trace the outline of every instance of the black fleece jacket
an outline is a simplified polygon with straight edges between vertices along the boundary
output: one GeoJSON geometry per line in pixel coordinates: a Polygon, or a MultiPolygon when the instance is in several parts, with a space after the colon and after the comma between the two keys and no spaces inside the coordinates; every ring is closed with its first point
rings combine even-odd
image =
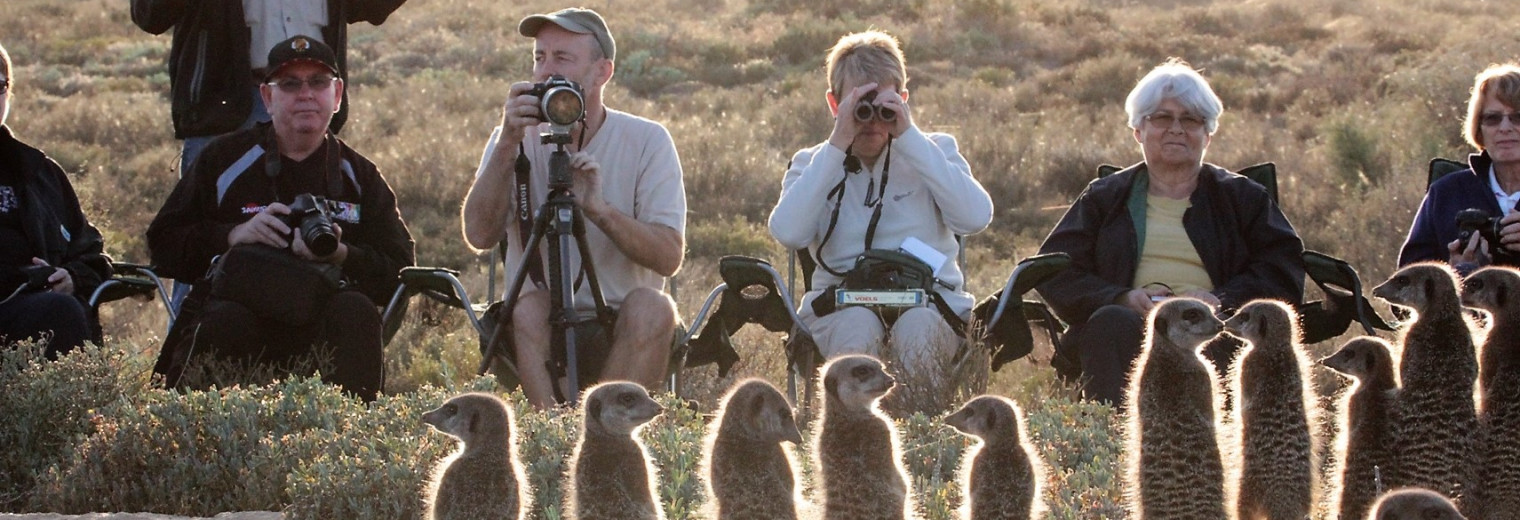
{"type": "MultiPolygon", "coordinates": [[[[1302,302],[1304,277],[1302,240],[1264,188],[1250,179],[1205,163],[1183,219],[1184,227],[1214,286],[1212,292],[1221,302],[1221,311],[1230,312],[1254,298],[1275,298],[1296,306],[1302,302]]],[[[1109,176],[1092,181],[1078,197],[1041,246],[1040,253],[1064,252],[1072,257],[1072,267],[1036,288],[1058,317],[1070,324],[1082,324],[1101,306],[1116,303],[1120,295],[1132,289],[1141,252],[1137,228],[1129,203],[1137,179],[1148,178],[1143,162],[1109,176]]]]}
{"type": "MultiPolygon", "coordinates": [[[[87,221],[73,188],[62,168],[42,152],[16,139],[8,126],[0,126],[0,160],[6,169],[20,174],[24,233],[27,238],[30,255],[47,261],[50,265],[67,269],[75,287],[74,296],[83,303],[101,283],[112,275],[110,258],[103,254],[103,238],[100,232],[87,221]]],[[[0,266],[0,287],[4,287],[7,294],[26,280],[17,266],[0,266]]]]}

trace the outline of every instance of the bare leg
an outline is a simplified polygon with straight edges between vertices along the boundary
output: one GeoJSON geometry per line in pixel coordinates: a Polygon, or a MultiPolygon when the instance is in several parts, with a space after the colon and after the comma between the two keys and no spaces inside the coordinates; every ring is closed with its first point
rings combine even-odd
{"type": "Polygon", "coordinates": [[[618,312],[618,319],[614,329],[612,347],[602,374],[603,381],[620,380],[633,381],[652,389],[661,388],[670,353],[670,347],[676,323],[674,302],[664,293],[649,288],[637,288],[628,294],[618,312]]]}
{"type": "Polygon", "coordinates": [[[518,371],[524,394],[530,403],[539,409],[551,408],[557,404],[554,395],[554,380],[545,368],[550,354],[550,327],[548,323],[549,307],[549,292],[540,290],[522,293],[513,310],[513,333],[518,371]]]}

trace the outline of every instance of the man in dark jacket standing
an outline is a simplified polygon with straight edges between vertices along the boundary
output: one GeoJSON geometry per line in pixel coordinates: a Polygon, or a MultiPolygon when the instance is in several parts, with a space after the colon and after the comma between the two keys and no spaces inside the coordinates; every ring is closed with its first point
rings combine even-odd
{"type": "Polygon", "coordinates": [[[368,401],[375,398],[383,383],[382,334],[378,305],[385,303],[396,286],[399,269],[414,263],[413,242],[396,208],[395,196],[375,165],[330,133],[330,122],[341,103],[344,86],[333,50],[312,38],[298,36],[276,44],[269,53],[270,72],[259,89],[273,120],[213,140],[181,180],[149,227],[147,237],[153,261],[167,276],[196,282],[166,340],[156,371],[167,376],[173,386],[191,352],[210,350],[225,358],[273,364],[310,353],[315,344],[332,348],[333,367],[323,377],[368,401]],[[228,280],[203,281],[214,257],[246,245],[272,248],[276,254],[293,255],[315,269],[340,269],[341,289],[334,294],[307,292],[311,287],[279,287],[290,279],[285,272],[269,273],[267,278],[230,280],[253,293],[272,289],[276,305],[256,305],[212,288],[228,280]],[[291,216],[297,200],[308,194],[323,198],[332,223],[330,251],[323,251],[296,229],[302,228],[291,216]],[[301,301],[316,301],[310,315],[291,316],[286,307],[301,301]]]}
{"type": "Polygon", "coordinates": [[[83,344],[86,339],[100,340],[98,327],[90,317],[86,299],[111,272],[108,258],[102,254],[103,236],[87,221],[71,185],[62,168],[42,152],[16,139],[6,123],[14,81],[10,56],[0,46],[0,344],[51,335],[45,351],[49,359],[83,344]]]}

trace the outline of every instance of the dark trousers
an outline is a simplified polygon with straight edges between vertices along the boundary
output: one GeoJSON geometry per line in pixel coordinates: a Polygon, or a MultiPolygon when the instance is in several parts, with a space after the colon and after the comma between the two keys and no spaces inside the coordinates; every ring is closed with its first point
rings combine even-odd
{"type": "MultiPolygon", "coordinates": [[[[1080,385],[1083,396],[1088,399],[1106,402],[1122,408],[1130,370],[1139,354],[1144,340],[1146,317],[1123,305],[1107,305],[1094,312],[1085,323],[1073,327],[1062,341],[1063,356],[1071,357],[1074,353],[1081,365],[1080,385]]],[[[1234,336],[1221,335],[1202,349],[1205,357],[1213,364],[1216,375],[1223,379],[1242,345],[1234,336]]]]}
{"type": "Polygon", "coordinates": [[[29,338],[41,340],[44,335],[50,335],[45,352],[48,359],[53,359],[83,344],[91,335],[91,327],[84,304],[72,296],[49,291],[36,291],[17,295],[9,301],[0,305],[0,335],[6,343],[21,341],[29,338]]]}
{"type": "Polygon", "coordinates": [[[336,384],[367,402],[374,400],[383,386],[383,353],[381,317],[375,304],[363,294],[352,291],[342,291],[333,296],[319,314],[308,325],[292,326],[259,317],[251,310],[237,303],[212,298],[207,300],[198,319],[199,327],[193,333],[195,343],[223,358],[261,363],[277,364],[312,353],[314,346],[325,345],[332,349],[331,368],[322,370],[324,381],[336,384]]]}

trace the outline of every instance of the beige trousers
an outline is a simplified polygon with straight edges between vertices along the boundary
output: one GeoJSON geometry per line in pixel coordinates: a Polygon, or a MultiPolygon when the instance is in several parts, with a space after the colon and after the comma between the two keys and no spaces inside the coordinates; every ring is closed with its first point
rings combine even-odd
{"type": "Polygon", "coordinates": [[[882,319],[874,310],[864,307],[844,307],[826,316],[816,318],[808,327],[826,360],[850,354],[868,354],[884,361],[904,386],[902,393],[942,394],[953,382],[948,377],[960,339],[935,309],[926,306],[906,310],[888,332],[882,319]]]}

